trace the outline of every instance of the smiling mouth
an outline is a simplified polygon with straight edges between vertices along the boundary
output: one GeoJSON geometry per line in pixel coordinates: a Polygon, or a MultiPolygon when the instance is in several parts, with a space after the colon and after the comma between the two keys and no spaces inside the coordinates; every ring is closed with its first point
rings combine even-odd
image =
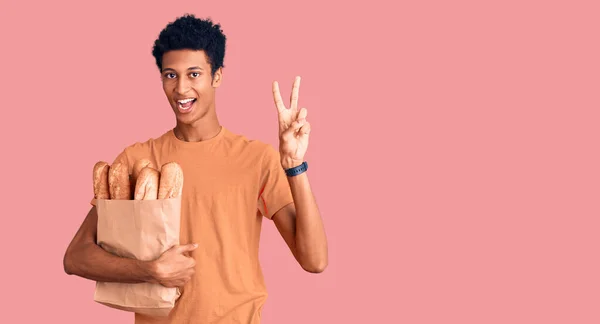
{"type": "Polygon", "coordinates": [[[187,98],[189,99],[177,100],[177,102],[178,108],[183,112],[187,111],[191,109],[194,102],[196,102],[196,98],[187,98]]]}

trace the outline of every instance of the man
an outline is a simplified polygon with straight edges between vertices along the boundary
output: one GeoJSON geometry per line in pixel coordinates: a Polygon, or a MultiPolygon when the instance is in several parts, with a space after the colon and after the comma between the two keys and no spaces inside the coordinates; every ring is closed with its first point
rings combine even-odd
{"type": "Polygon", "coordinates": [[[219,123],[215,109],[215,93],[222,81],[226,38],[218,25],[187,14],[168,24],[154,43],[153,54],[162,77],[163,89],[176,117],[176,126],[158,137],[128,146],[115,160],[127,164],[131,173],[133,163],[139,158],[149,158],[158,166],[170,161],[178,161],[184,172],[180,239],[182,245],[172,247],[155,260],[146,262],[118,257],[107,252],[95,244],[97,213],[93,206],[66,251],[64,259],[65,272],[96,281],[133,283],[151,282],[170,287],[180,287],[182,294],[168,318],[154,318],[136,314],[135,323],[260,323],[260,314],[267,295],[258,257],[259,236],[263,217],[272,220],[297,261],[307,272],[320,273],[326,268],[328,261],[327,241],[319,211],[309,184],[304,157],[308,144],[310,125],[306,120],[307,110],[297,108],[300,79],[295,79],[289,108],[285,107],[280,95],[277,82],[273,83],[273,94],[279,118],[279,153],[269,145],[234,134],[219,123]]]}

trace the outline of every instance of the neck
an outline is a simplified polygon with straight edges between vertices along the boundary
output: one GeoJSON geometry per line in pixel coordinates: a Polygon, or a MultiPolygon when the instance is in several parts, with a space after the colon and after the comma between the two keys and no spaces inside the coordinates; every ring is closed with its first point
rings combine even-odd
{"type": "Polygon", "coordinates": [[[181,140],[188,142],[197,142],[207,140],[212,138],[216,136],[221,130],[221,126],[216,116],[204,116],[207,118],[202,118],[198,120],[191,124],[184,124],[178,121],[174,131],[175,136],[181,140]]]}

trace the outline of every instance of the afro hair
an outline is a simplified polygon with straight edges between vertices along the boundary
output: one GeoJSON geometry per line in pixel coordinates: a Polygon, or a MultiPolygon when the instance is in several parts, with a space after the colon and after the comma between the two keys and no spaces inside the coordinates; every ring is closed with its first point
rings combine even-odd
{"type": "Polygon", "coordinates": [[[160,33],[154,44],[152,52],[159,70],[162,71],[162,59],[164,54],[169,51],[185,49],[194,50],[200,50],[204,51],[211,66],[211,74],[213,75],[220,68],[224,67],[224,59],[225,53],[226,37],[221,29],[220,24],[214,24],[210,18],[204,19],[197,18],[191,14],[186,14],[169,23],[160,33]]]}

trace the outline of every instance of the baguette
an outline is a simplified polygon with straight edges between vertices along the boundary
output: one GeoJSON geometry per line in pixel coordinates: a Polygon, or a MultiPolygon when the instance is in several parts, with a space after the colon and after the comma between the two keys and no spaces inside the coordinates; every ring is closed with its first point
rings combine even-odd
{"type": "Polygon", "coordinates": [[[175,162],[169,162],[164,164],[161,168],[160,173],[160,179],[158,195],[158,199],[166,199],[180,197],[182,193],[183,185],[183,172],[179,164],[175,162]]]}
{"type": "Polygon", "coordinates": [[[108,180],[108,175],[110,167],[109,164],[103,161],[99,161],[94,165],[93,172],[93,179],[94,199],[110,199],[109,187],[108,180]]]}
{"type": "Polygon", "coordinates": [[[155,165],[148,159],[145,158],[137,160],[133,166],[132,174],[133,178],[133,184],[136,184],[139,176],[142,169],[148,166],[152,168],[156,169],[155,165]]]}
{"type": "Polygon", "coordinates": [[[110,167],[108,181],[109,185],[110,199],[123,200],[131,199],[131,186],[127,166],[121,163],[115,163],[110,167]]]}
{"type": "Polygon", "coordinates": [[[134,199],[137,200],[156,200],[158,195],[159,177],[160,176],[159,171],[151,167],[147,166],[147,167],[142,168],[138,175],[137,182],[136,180],[134,199]]]}

